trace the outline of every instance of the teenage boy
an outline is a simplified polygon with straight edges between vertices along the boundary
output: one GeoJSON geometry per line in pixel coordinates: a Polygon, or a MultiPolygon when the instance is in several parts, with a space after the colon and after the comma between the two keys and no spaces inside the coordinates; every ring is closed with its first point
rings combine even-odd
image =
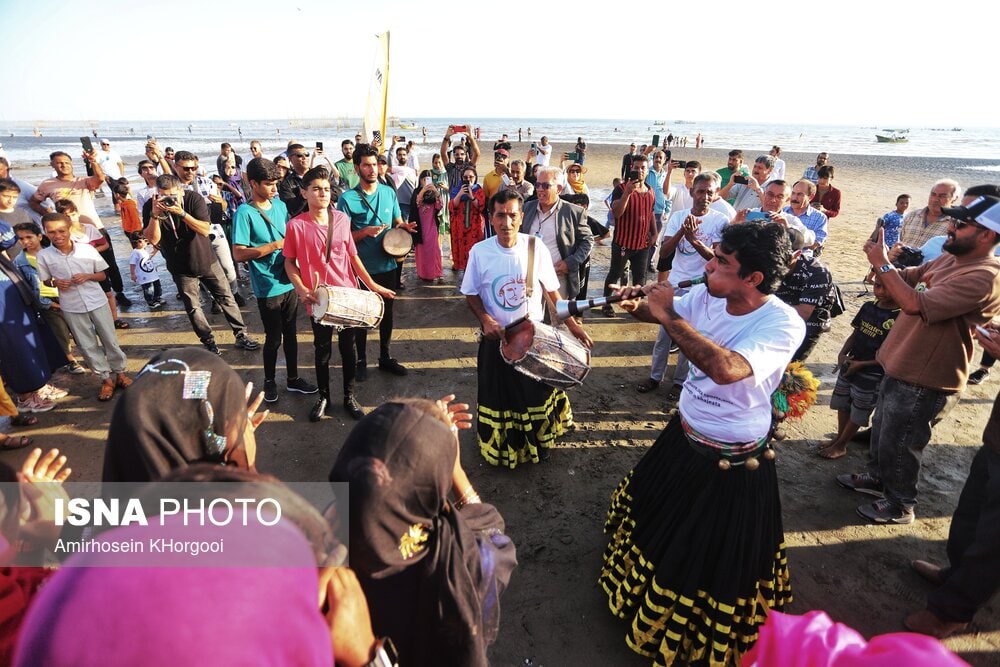
{"type": "Polygon", "coordinates": [[[298,310],[298,298],[286,272],[282,250],[285,241],[288,212],[285,204],[276,195],[279,178],[277,169],[273,162],[264,158],[254,158],[249,163],[246,170],[251,192],[250,202],[240,205],[236,211],[233,223],[234,258],[239,262],[249,262],[251,283],[257,302],[265,332],[263,354],[265,402],[276,402],[278,395],[275,378],[278,348],[283,347],[287,372],[287,389],[291,392],[314,395],[319,389],[298,375],[296,325],[298,310]]]}
{"type": "Polygon", "coordinates": [[[74,242],[70,235],[71,221],[67,215],[60,213],[50,213],[43,216],[44,230],[53,245],[39,251],[37,256],[39,276],[44,283],[59,290],[60,306],[64,318],[91,369],[101,377],[102,384],[98,397],[101,401],[110,401],[116,388],[125,389],[133,382],[125,373],[127,359],[116,338],[114,321],[105,294],[99,283],[104,280],[108,265],[98,252],[89,244],[74,242]]]}
{"type": "MultiPolygon", "coordinates": [[[[319,398],[310,413],[310,421],[319,421],[326,412],[330,398],[329,366],[334,328],[316,322],[313,306],[317,302],[315,294],[318,285],[357,288],[358,278],[372,291],[386,299],[386,311],[396,294],[375,282],[360,259],[351,230],[351,220],[344,213],[330,208],[332,193],[328,170],[317,166],[303,175],[300,191],[307,202],[307,211],[288,221],[282,252],[285,270],[299,300],[310,306],[314,339],[316,375],[319,386],[319,398]]],[[[356,369],[355,338],[359,328],[343,328],[338,333],[338,344],[343,366],[344,407],[353,419],[360,419],[365,415],[354,395],[356,369]]]]}

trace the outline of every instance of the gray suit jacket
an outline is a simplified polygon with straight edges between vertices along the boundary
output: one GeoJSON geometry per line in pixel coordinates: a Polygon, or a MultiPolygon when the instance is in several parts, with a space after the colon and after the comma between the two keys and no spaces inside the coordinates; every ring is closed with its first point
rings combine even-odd
{"type": "MultiPolygon", "coordinates": [[[[560,254],[554,261],[561,259],[566,262],[568,271],[567,280],[570,294],[562,295],[568,299],[575,299],[580,287],[580,267],[584,265],[590,255],[594,244],[593,236],[587,221],[586,211],[581,207],[562,200],[556,204],[559,208],[553,219],[556,225],[556,239],[560,254]]],[[[533,227],[539,215],[537,199],[525,203],[521,229],[522,233],[530,234],[534,233],[533,227]]]]}

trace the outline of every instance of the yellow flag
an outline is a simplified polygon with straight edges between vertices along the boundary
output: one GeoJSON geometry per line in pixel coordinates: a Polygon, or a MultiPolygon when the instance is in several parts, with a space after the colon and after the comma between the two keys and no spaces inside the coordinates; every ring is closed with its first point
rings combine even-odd
{"type": "Polygon", "coordinates": [[[387,111],[389,63],[389,31],[378,36],[378,45],[373,66],[363,127],[364,139],[369,142],[377,143],[383,148],[386,144],[385,139],[387,111]]]}

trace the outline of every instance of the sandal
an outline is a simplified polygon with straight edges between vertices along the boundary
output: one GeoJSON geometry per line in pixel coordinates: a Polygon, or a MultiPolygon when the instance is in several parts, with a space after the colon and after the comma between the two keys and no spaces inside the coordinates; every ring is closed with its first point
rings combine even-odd
{"type": "Polygon", "coordinates": [[[109,378],[103,382],[98,397],[98,401],[109,401],[113,396],[115,388],[115,381],[109,378]]]}
{"type": "Polygon", "coordinates": [[[678,385],[673,385],[667,394],[666,399],[668,403],[678,403],[682,392],[682,387],[678,385]]]}
{"type": "Polygon", "coordinates": [[[37,425],[39,422],[38,418],[33,415],[27,414],[19,414],[16,416],[11,418],[10,422],[11,426],[24,427],[37,425]]]}
{"type": "Polygon", "coordinates": [[[640,393],[647,393],[654,390],[658,388],[661,382],[655,380],[651,378],[647,378],[641,382],[637,385],[636,390],[640,393]]]}
{"type": "Polygon", "coordinates": [[[3,439],[0,439],[0,451],[5,450],[15,450],[27,447],[33,444],[33,439],[26,436],[20,436],[4,435],[3,439]]]}
{"type": "Polygon", "coordinates": [[[129,329],[130,327],[129,323],[125,320],[120,318],[114,321],[114,325],[116,329],[129,329]]]}
{"type": "Polygon", "coordinates": [[[121,389],[125,389],[129,387],[134,382],[123,372],[117,374],[115,381],[115,387],[121,389]]]}

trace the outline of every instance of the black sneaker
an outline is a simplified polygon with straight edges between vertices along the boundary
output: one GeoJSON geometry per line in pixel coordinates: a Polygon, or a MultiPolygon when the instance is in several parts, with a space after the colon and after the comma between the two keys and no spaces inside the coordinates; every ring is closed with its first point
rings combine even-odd
{"type": "Polygon", "coordinates": [[[321,395],[311,410],[309,416],[309,420],[312,422],[317,422],[321,420],[327,409],[327,399],[321,395]]]}
{"type": "Polygon", "coordinates": [[[214,340],[212,340],[203,343],[204,347],[210,352],[217,355],[221,356],[223,353],[214,340]]]}
{"type": "Polygon", "coordinates": [[[265,402],[272,403],[277,401],[278,397],[278,393],[276,381],[272,380],[265,380],[264,385],[264,398],[265,402]]]}
{"type": "Polygon", "coordinates": [[[393,358],[385,358],[379,360],[378,366],[380,370],[388,372],[398,376],[403,376],[407,375],[407,370],[393,358]]]}
{"type": "Polygon", "coordinates": [[[837,483],[843,488],[874,496],[879,498],[883,497],[883,487],[881,481],[874,478],[867,471],[862,473],[852,474],[841,474],[836,477],[837,483]]]}
{"type": "Polygon", "coordinates": [[[915,519],[915,514],[912,507],[897,506],[887,499],[882,498],[869,505],[862,505],[857,508],[857,513],[862,517],[877,524],[885,524],[908,525],[913,523],[915,519]]]}
{"type": "Polygon", "coordinates": [[[149,305],[150,311],[155,311],[162,310],[165,306],[165,302],[158,300],[149,305]]]}
{"type": "Polygon", "coordinates": [[[235,347],[250,351],[257,350],[260,346],[259,344],[244,333],[238,334],[235,339],[235,347]]]}
{"type": "Polygon", "coordinates": [[[679,345],[677,345],[677,343],[672,342],[668,352],[672,354],[677,353],[680,351],[679,345]]]}
{"type": "Polygon", "coordinates": [[[972,373],[969,377],[967,383],[970,385],[979,385],[990,376],[990,369],[981,367],[972,373]]]}
{"type": "Polygon", "coordinates": [[[304,394],[314,394],[318,392],[318,387],[309,383],[299,376],[295,378],[290,378],[287,383],[287,390],[290,392],[294,392],[304,394]]]}
{"type": "Polygon", "coordinates": [[[132,305],[132,301],[122,292],[117,292],[115,298],[118,305],[124,308],[128,308],[132,305]]]}
{"type": "Polygon", "coordinates": [[[365,381],[367,378],[367,364],[365,359],[359,359],[356,364],[356,373],[355,377],[356,381],[361,382],[365,381]]]}
{"type": "Polygon", "coordinates": [[[365,414],[362,408],[355,398],[353,394],[347,394],[344,399],[344,406],[349,415],[355,420],[359,420],[363,418],[365,414]]]}

